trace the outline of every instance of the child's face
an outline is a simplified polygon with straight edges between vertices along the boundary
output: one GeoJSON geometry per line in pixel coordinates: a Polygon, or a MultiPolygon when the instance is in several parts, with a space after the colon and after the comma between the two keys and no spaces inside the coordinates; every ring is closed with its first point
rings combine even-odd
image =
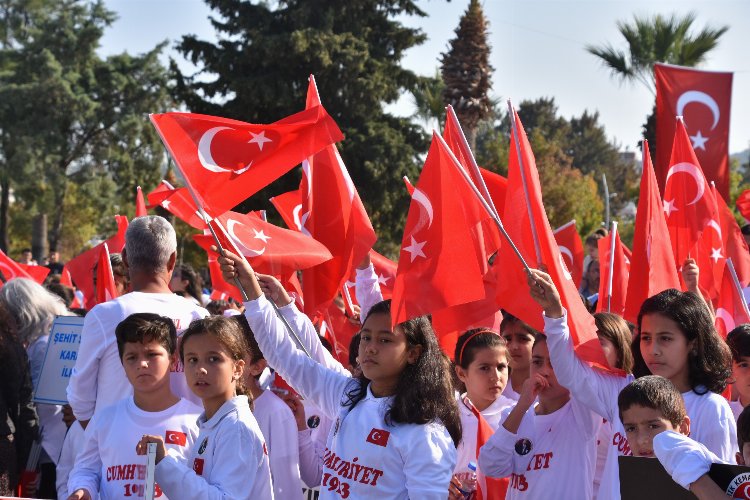
{"type": "Polygon", "coordinates": [[[598,334],[599,341],[609,366],[613,368],[617,368],[618,362],[618,353],[616,348],[614,344],[607,338],[602,335],[598,334]]]}
{"type": "Polygon", "coordinates": [[[189,386],[196,395],[203,400],[205,407],[207,402],[219,402],[229,400],[234,396],[236,381],[242,377],[244,364],[242,360],[234,361],[225,347],[214,337],[208,334],[203,333],[190,336],[183,345],[184,355],[185,375],[189,386]]]}
{"type": "Polygon", "coordinates": [[[502,336],[506,340],[510,366],[513,370],[527,370],[530,364],[534,339],[532,335],[527,332],[519,322],[506,325],[502,332],[502,336]]]}
{"type": "Polygon", "coordinates": [[[482,348],[475,351],[473,360],[466,369],[457,366],[456,371],[459,378],[466,386],[467,394],[474,405],[481,409],[488,407],[501,395],[507,383],[508,373],[508,362],[506,350],[500,346],[482,348]]]}
{"type": "Polygon", "coordinates": [[[750,404],[750,357],[744,356],[740,358],[739,362],[733,360],[733,373],[734,385],[736,392],[740,395],[740,399],[743,405],[750,404]]]}
{"type": "Polygon", "coordinates": [[[585,246],[586,252],[591,259],[598,260],[598,245],[592,244],[586,244],[585,246]]]}
{"type": "Polygon", "coordinates": [[[692,347],[677,323],[671,319],[658,313],[644,315],[641,322],[640,337],[640,350],[644,361],[651,373],[669,379],[682,392],[689,390],[688,367],[688,355],[692,347]]]}
{"type": "Polygon", "coordinates": [[[552,366],[550,360],[547,344],[547,342],[537,342],[533,349],[530,370],[530,376],[537,374],[541,375],[548,381],[548,386],[539,392],[539,397],[551,399],[568,396],[570,391],[558,383],[552,366]]]}
{"type": "Polygon", "coordinates": [[[398,327],[391,329],[391,319],[390,314],[371,314],[362,327],[358,355],[361,370],[365,377],[379,387],[394,387],[407,364],[416,362],[422,349],[414,346],[409,346],[402,329],[398,327]]]}
{"type": "Polygon", "coordinates": [[[169,378],[170,369],[173,363],[173,359],[163,345],[156,341],[151,340],[143,343],[137,342],[126,342],[123,349],[122,363],[127,377],[136,393],[149,393],[164,387],[169,387],[169,378]]]}
{"type": "Polygon", "coordinates": [[[665,417],[661,411],[655,409],[637,405],[633,405],[622,413],[621,418],[633,456],[648,457],[654,457],[653,448],[653,438],[658,434],[664,431],[669,430],[675,431],[685,435],[689,435],[689,420],[686,416],[684,421],[677,427],[665,417]]]}

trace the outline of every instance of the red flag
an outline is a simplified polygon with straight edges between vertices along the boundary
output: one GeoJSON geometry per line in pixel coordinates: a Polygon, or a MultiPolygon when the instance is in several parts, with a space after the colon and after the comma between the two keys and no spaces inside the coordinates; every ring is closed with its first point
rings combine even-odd
{"type": "MultiPolygon", "coordinates": [[[[93,278],[93,270],[96,265],[102,243],[72,258],[66,265],[75,284],[84,293],[84,306],[90,309],[96,302],[96,291],[93,278]]],[[[118,227],[117,233],[105,242],[112,252],[120,252],[125,244],[125,235],[128,225],[127,217],[116,215],[115,217],[118,227]]]]}
{"type": "Polygon", "coordinates": [[[488,270],[482,231],[482,222],[490,217],[481,206],[466,180],[453,162],[450,152],[435,134],[420,177],[412,196],[403,237],[392,301],[392,320],[394,325],[415,317],[435,312],[448,307],[484,299],[485,293],[483,277],[488,270]]]}
{"type": "MultiPolygon", "coordinates": [[[[505,498],[509,482],[509,478],[493,478],[485,476],[480,469],[477,469],[477,500],[501,500],[505,498]]],[[[478,421],[476,443],[476,456],[479,457],[480,451],[484,445],[495,432],[482,415],[474,406],[471,402],[467,401],[467,405],[471,410],[478,421]]]]}
{"type": "Polygon", "coordinates": [[[725,265],[720,294],[716,305],[715,320],[715,325],[718,332],[725,340],[727,334],[737,326],[750,322],[746,304],[743,296],[735,285],[729,265],[725,265]]]}
{"type": "Polygon", "coordinates": [[[370,250],[369,255],[375,272],[378,277],[379,286],[384,299],[391,298],[397,271],[397,264],[374,250],[370,250]]]}
{"type": "Polygon", "coordinates": [[[750,251],[739,226],[732,212],[727,205],[725,201],[714,187],[712,187],[716,201],[719,214],[719,220],[724,243],[726,258],[731,258],[740,283],[742,287],[747,287],[750,282],[750,251]]]}
{"type": "Polygon", "coordinates": [[[679,115],[684,116],[685,125],[699,162],[703,166],[705,177],[710,181],[714,181],[719,191],[725,199],[729,199],[729,160],[728,156],[732,79],[732,73],[703,71],[690,68],[660,64],[655,64],[656,94],[657,156],[656,173],[660,188],[664,189],[668,170],[674,163],[670,161],[670,154],[674,132],[674,116],[679,115]]]}
{"type": "Polygon", "coordinates": [[[300,220],[300,213],[302,209],[302,197],[299,190],[287,192],[269,199],[282,218],[289,229],[301,231],[304,222],[300,220]]]}
{"type": "Polygon", "coordinates": [[[257,125],[211,116],[187,113],[168,113],[151,115],[151,120],[187,182],[202,202],[204,209],[210,214],[220,214],[232,208],[275,180],[306,158],[344,137],[333,120],[320,105],[268,125],[257,125]]]}
{"type": "Polygon", "coordinates": [[[407,176],[403,176],[403,180],[406,188],[410,196],[412,196],[414,191],[414,187],[411,183],[407,176]]]}
{"type": "Polygon", "coordinates": [[[598,240],[599,261],[600,269],[600,283],[597,306],[597,312],[610,312],[622,316],[625,308],[629,273],[624,250],[616,229],[605,237],[598,240]],[[614,256],[612,278],[612,289],[611,300],[609,300],[609,287],[610,265],[612,255],[614,256]],[[612,236],[614,232],[614,252],[611,252],[612,236]]]}
{"type": "MultiPolygon", "coordinates": [[[[555,240],[544,208],[538,173],[530,145],[518,115],[514,112],[514,118],[518,134],[521,158],[519,160],[514,143],[515,137],[511,137],[508,184],[504,214],[505,228],[530,266],[541,264],[545,266],[560,294],[561,300],[568,313],[568,323],[575,350],[581,359],[605,369],[609,368],[597,336],[593,317],[589,314],[581,300],[571,274],[566,269],[562,255],[555,240]],[[532,227],[536,231],[541,263],[537,258],[532,227]],[[524,177],[528,191],[528,205],[524,188],[524,177]],[[525,171],[522,177],[521,167],[525,171]]],[[[529,296],[526,290],[521,293],[527,280],[525,270],[509,245],[502,244],[496,260],[504,265],[497,266],[499,274],[498,303],[509,312],[539,331],[543,330],[542,309],[529,296]]]]}
{"type": "Polygon", "coordinates": [[[230,297],[239,303],[243,303],[244,299],[240,290],[233,284],[228,283],[224,279],[219,265],[217,261],[218,254],[214,252],[208,251],[208,263],[210,279],[213,292],[211,295],[212,300],[217,300],[215,297],[217,292],[222,299],[227,301],[226,297],[230,297]]]}
{"type": "Polygon", "coordinates": [[[142,190],[140,186],[137,186],[137,191],[135,207],[135,217],[144,216],[148,214],[142,190]]]}
{"type": "Polygon", "coordinates": [[[681,289],[670,241],[665,236],[668,230],[664,214],[662,201],[650,157],[647,141],[643,141],[643,164],[639,198],[635,223],[633,247],[624,316],[626,320],[635,323],[642,304],[648,297],[670,288],[681,289]]]}
{"type": "Polygon", "coordinates": [[[715,300],[719,295],[725,267],[726,257],[724,242],[718,209],[718,205],[712,191],[711,199],[713,211],[711,217],[694,249],[694,257],[700,270],[699,281],[699,287],[709,300],[715,300]]]}
{"type": "Polygon", "coordinates": [[[96,275],[96,304],[103,303],[118,297],[116,285],[111,265],[110,256],[106,242],[100,246],[98,257],[96,275]]]}
{"type": "Polygon", "coordinates": [[[676,264],[681,267],[687,258],[711,219],[715,209],[712,193],[688,138],[684,124],[678,118],[669,167],[666,178],[666,186],[664,194],[664,210],[676,264]]]}
{"type": "Polygon", "coordinates": [[[155,190],[147,195],[152,207],[160,206],[171,213],[176,217],[192,227],[196,229],[203,230],[207,229],[203,216],[200,212],[187,188],[175,188],[165,181],[163,181],[155,190]]]}
{"type": "MultiPolygon", "coordinates": [[[[313,239],[298,232],[284,229],[264,221],[259,218],[230,211],[217,218],[226,230],[233,243],[248,260],[256,271],[264,274],[279,275],[287,275],[297,270],[311,267],[323,263],[331,258],[330,252],[320,243],[313,239]]],[[[202,247],[207,250],[216,243],[211,235],[195,235],[194,239],[202,247]]]]}
{"type": "Polygon", "coordinates": [[[503,216],[502,210],[504,210],[507,187],[508,182],[506,178],[498,174],[483,168],[480,168],[481,175],[484,180],[495,206],[499,212],[501,217],[503,216]]]}
{"type": "Polygon", "coordinates": [[[563,257],[567,268],[570,272],[576,285],[580,285],[583,273],[584,250],[582,241],[576,227],[576,221],[573,220],[554,230],[554,238],[563,257]]]}
{"type": "MultiPolygon", "coordinates": [[[[76,289],[72,282],[71,275],[66,263],[62,271],[61,276],[60,283],[65,286],[69,287],[75,291],[76,289]]],[[[70,305],[70,309],[81,308],[82,306],[76,294],[73,299],[70,305]]]]}
{"type": "Polygon", "coordinates": [[[39,284],[43,284],[46,278],[50,274],[50,269],[45,266],[33,265],[29,265],[21,263],[18,263],[19,267],[24,270],[29,277],[39,284]]]}
{"type": "Polygon", "coordinates": [[[156,188],[147,194],[148,204],[146,207],[148,209],[152,209],[160,205],[160,203],[176,190],[174,186],[166,180],[162,180],[156,188]]]}
{"type": "Polygon", "coordinates": [[[750,220],[750,188],[741,193],[738,197],[736,201],[736,206],[741,215],[747,220],[750,220]]]}
{"type": "Polygon", "coordinates": [[[6,282],[14,278],[22,278],[33,279],[20,264],[9,257],[0,249],[0,270],[6,282]]]}
{"type": "Polygon", "coordinates": [[[178,431],[167,430],[165,433],[165,444],[173,444],[181,446],[186,446],[187,438],[186,433],[178,431]]]}
{"type": "MultiPolygon", "coordinates": [[[[335,298],[354,267],[359,264],[372,247],[377,238],[361,200],[335,145],[330,144],[303,162],[303,178],[299,190],[302,197],[302,206],[300,218],[301,231],[322,243],[329,249],[333,257],[323,264],[304,270],[302,282],[305,300],[305,312],[311,314],[320,308],[325,308],[335,298]]],[[[321,106],[314,78],[311,74],[309,82],[306,107],[310,111],[321,106]]]]}

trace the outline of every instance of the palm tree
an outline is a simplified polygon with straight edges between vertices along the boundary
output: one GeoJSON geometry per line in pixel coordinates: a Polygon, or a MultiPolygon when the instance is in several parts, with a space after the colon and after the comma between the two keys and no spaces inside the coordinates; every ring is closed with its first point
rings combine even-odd
{"type": "Polygon", "coordinates": [[[413,117],[423,123],[430,132],[433,129],[439,129],[444,121],[446,113],[443,98],[443,94],[445,86],[438,69],[433,77],[422,77],[420,81],[412,92],[413,102],[415,109],[413,117]]]}

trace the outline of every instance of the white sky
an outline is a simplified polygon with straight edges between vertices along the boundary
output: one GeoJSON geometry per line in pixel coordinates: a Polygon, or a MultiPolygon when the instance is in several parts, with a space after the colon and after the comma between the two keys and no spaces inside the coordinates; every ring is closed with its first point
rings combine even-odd
{"type": "MultiPolygon", "coordinates": [[[[599,0],[484,0],[484,11],[490,23],[491,63],[494,67],[493,96],[516,101],[553,96],[563,116],[579,115],[585,110],[598,110],[609,137],[625,148],[636,149],[642,125],[653,104],[653,96],[640,84],[618,84],[594,57],[584,50],[585,45],[609,42],[621,49],[627,48],[616,27],[617,20],[631,20],[634,14],[645,15],[697,12],[697,27],[728,25],[729,29],[701,69],[734,72],[730,137],[730,153],[740,152],[750,145],[750,0],[651,0],[647,1],[599,0]]],[[[100,52],[105,55],[125,51],[136,53],[147,51],[163,40],[176,41],[184,34],[195,34],[204,39],[215,40],[215,34],[208,20],[211,11],[202,0],[104,0],[107,6],[118,13],[119,18],[105,34],[100,52]]],[[[470,0],[416,0],[429,17],[404,19],[407,24],[421,28],[430,37],[426,43],[408,52],[402,64],[420,74],[432,75],[439,64],[438,57],[444,50],[470,0]]],[[[397,112],[408,115],[411,111],[410,98],[404,98],[395,107],[397,112]]],[[[300,79],[306,78],[307,72],[301,72],[300,79]]],[[[172,49],[168,53],[178,58],[172,49]]]]}

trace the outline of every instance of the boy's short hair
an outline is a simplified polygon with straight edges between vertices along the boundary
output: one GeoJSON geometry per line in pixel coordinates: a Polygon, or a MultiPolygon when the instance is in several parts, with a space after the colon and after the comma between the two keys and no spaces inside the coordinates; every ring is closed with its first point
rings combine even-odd
{"type": "Polygon", "coordinates": [[[737,420],[737,440],[739,448],[741,454],[745,443],[750,443],[750,406],[746,406],[740,414],[737,420]]]}
{"type": "Polygon", "coordinates": [[[115,331],[120,359],[122,359],[126,343],[143,343],[149,341],[153,341],[157,342],[163,346],[171,357],[176,352],[177,346],[177,339],[176,328],[173,321],[166,317],[153,313],[133,313],[118,324],[115,331]]]}
{"type": "Polygon", "coordinates": [[[619,416],[622,421],[622,414],[633,406],[640,406],[657,410],[676,427],[682,424],[687,414],[682,395],[670,380],[660,376],[651,375],[638,378],[623,388],[618,397],[619,416]]]}
{"type": "Polygon", "coordinates": [[[750,324],[742,324],[733,329],[726,337],[726,342],[730,349],[732,356],[733,362],[740,362],[742,357],[750,357],[750,324]]]}
{"type": "Polygon", "coordinates": [[[534,335],[534,342],[532,345],[532,349],[541,343],[546,343],[547,339],[547,337],[544,333],[538,332],[534,335]]]}

